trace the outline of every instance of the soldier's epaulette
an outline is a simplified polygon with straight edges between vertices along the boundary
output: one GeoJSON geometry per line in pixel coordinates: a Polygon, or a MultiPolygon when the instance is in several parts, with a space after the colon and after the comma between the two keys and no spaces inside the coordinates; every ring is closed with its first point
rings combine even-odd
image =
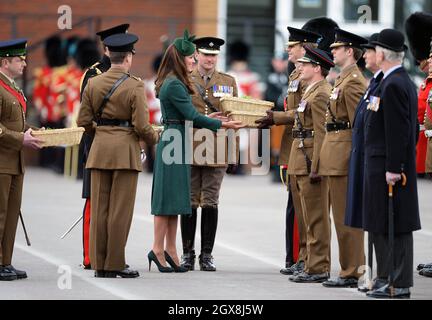
{"type": "Polygon", "coordinates": [[[87,71],[93,70],[95,71],[97,75],[102,74],[102,71],[98,68],[97,67],[100,63],[101,62],[96,62],[96,63],[89,67],[87,71]]]}
{"type": "Polygon", "coordinates": [[[132,75],[130,75],[130,77],[138,81],[142,81],[143,80],[139,77],[132,75]]]}
{"type": "Polygon", "coordinates": [[[230,78],[235,81],[235,78],[231,75],[230,74],[218,71],[220,75],[226,76],[226,77],[230,78]]]}

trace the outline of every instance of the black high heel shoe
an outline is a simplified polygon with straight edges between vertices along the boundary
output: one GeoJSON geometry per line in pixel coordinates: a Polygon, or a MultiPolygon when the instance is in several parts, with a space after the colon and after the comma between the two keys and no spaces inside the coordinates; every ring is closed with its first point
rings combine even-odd
{"type": "Polygon", "coordinates": [[[174,272],[179,273],[183,273],[188,271],[188,269],[184,267],[177,265],[171,257],[166,251],[164,251],[165,257],[166,260],[169,265],[173,268],[174,272]]]}
{"type": "Polygon", "coordinates": [[[154,262],[156,265],[159,271],[160,272],[165,273],[169,273],[174,272],[174,269],[170,267],[166,267],[161,264],[158,259],[155,253],[154,253],[152,249],[148,254],[149,268],[149,272],[151,269],[151,262],[154,262]]]}

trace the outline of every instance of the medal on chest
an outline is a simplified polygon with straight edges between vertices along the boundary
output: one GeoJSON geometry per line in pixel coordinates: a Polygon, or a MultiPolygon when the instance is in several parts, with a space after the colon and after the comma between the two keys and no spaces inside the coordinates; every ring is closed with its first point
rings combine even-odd
{"type": "Polygon", "coordinates": [[[340,90],[341,92],[340,88],[336,88],[338,87],[335,88],[334,87],[330,96],[330,100],[337,100],[340,94],[340,90]]]}
{"type": "Polygon", "coordinates": [[[299,103],[297,110],[297,112],[303,113],[305,110],[307,106],[307,101],[303,100],[299,103]]]}
{"type": "Polygon", "coordinates": [[[293,93],[297,92],[299,88],[300,82],[299,80],[294,80],[292,81],[291,81],[288,88],[288,92],[293,93]]]}
{"type": "Polygon", "coordinates": [[[233,88],[232,86],[214,85],[213,87],[212,85],[213,97],[221,98],[222,97],[232,97],[233,95],[233,88]]]}
{"type": "Polygon", "coordinates": [[[380,101],[380,97],[372,96],[371,96],[369,100],[369,105],[368,103],[367,110],[368,110],[376,112],[379,110],[380,101]]]}

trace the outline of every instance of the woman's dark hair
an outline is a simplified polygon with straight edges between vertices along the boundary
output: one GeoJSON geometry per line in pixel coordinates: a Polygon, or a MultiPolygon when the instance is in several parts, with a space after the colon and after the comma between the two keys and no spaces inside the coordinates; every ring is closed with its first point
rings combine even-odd
{"type": "Polygon", "coordinates": [[[169,75],[173,75],[177,77],[187,87],[189,94],[193,94],[194,92],[192,84],[184,61],[184,57],[178,52],[174,45],[171,44],[167,49],[162,59],[160,66],[158,70],[157,75],[155,82],[155,88],[157,96],[164,81],[169,75]]]}

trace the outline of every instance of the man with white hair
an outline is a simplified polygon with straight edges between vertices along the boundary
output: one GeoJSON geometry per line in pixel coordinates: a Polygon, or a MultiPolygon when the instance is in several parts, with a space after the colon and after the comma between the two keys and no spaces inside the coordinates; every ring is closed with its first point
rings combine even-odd
{"type": "Polygon", "coordinates": [[[410,289],[413,285],[413,237],[412,232],[420,228],[416,175],[416,142],[418,135],[417,110],[417,97],[416,88],[402,65],[406,47],[403,33],[393,29],[386,29],[380,32],[377,41],[372,42],[376,47],[376,61],[378,66],[384,74],[380,87],[369,100],[365,117],[365,172],[363,206],[363,226],[366,231],[372,233],[375,245],[378,273],[393,281],[377,289],[368,292],[367,296],[375,298],[410,298],[410,289]],[[394,243],[389,243],[390,225],[390,218],[389,211],[394,214],[394,243]],[[393,209],[389,205],[389,185],[393,186],[393,209]],[[403,180],[406,176],[406,186],[403,180]]]}

